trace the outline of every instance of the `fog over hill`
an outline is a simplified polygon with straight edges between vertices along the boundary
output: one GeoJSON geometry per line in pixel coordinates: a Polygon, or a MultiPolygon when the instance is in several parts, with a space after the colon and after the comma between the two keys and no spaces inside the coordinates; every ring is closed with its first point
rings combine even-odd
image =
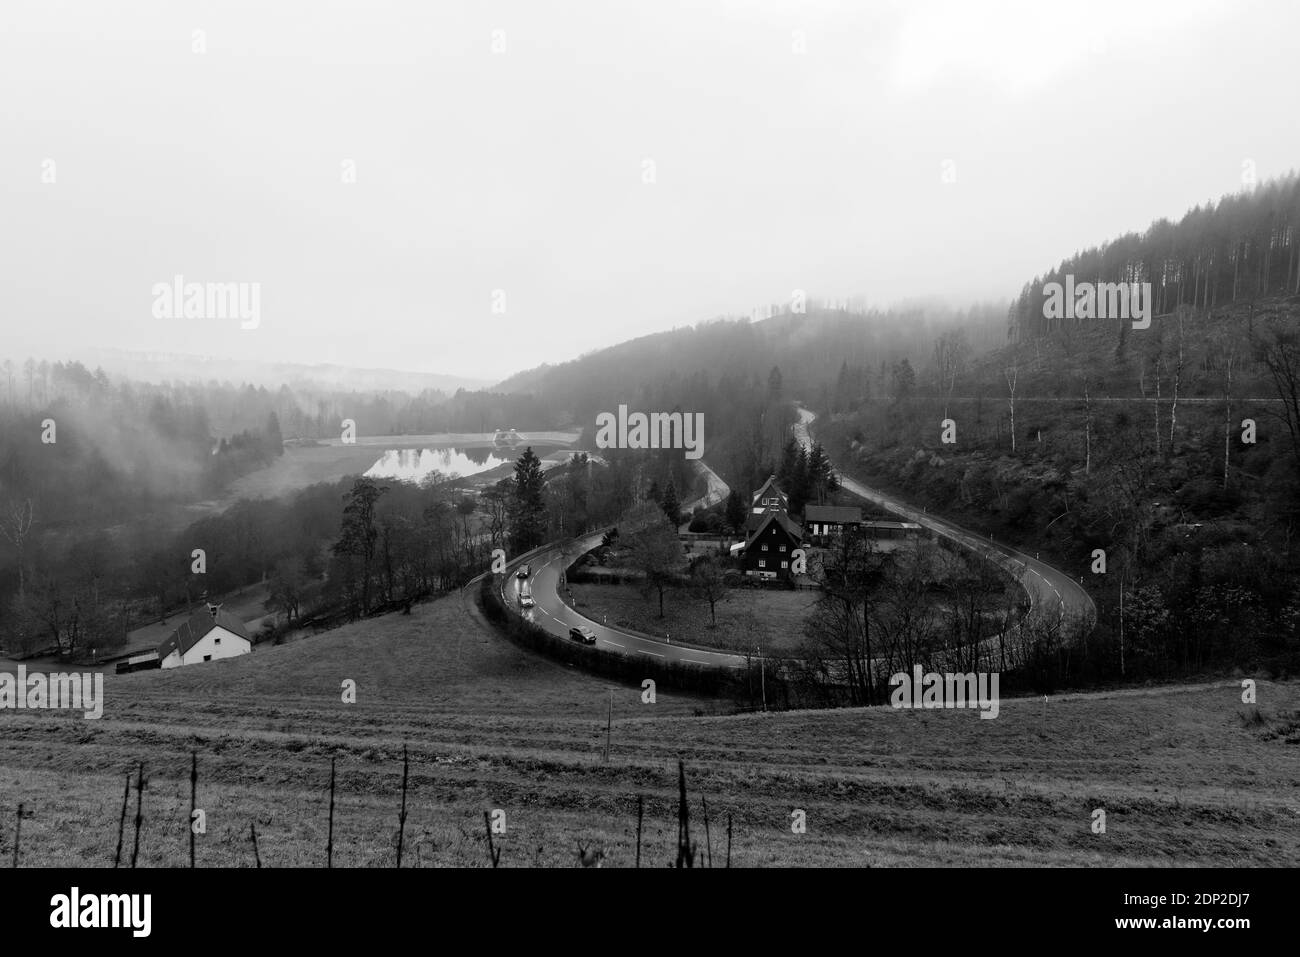
{"type": "MultiPolygon", "coordinates": [[[[1294,121],[1300,5],[1292,0],[573,0],[17,1],[0,15],[0,881],[7,940],[64,928],[152,936],[170,948],[257,938],[257,918],[223,900],[272,901],[294,943],[336,951],[352,929],[373,949],[421,914],[530,932],[561,919],[590,941],[635,937],[648,906],[671,928],[671,896],[619,899],[618,874],[580,883],[560,871],[537,880],[542,895],[495,869],[624,867],[664,873],[675,868],[898,867],[870,885],[871,940],[943,951],[946,939],[1046,940],[1145,928],[1268,931],[1295,896],[1264,869],[1300,864],[1300,124],[1294,121]]],[[[798,904],[835,925],[835,893],[814,894],[801,870],[798,904]]],[[[764,933],[790,906],[746,920],[723,906],[712,923],[764,933]]],[[[730,870],[710,883],[755,894],[730,870]]]]}
{"type": "Polygon", "coordinates": [[[292,388],[353,389],[360,391],[400,391],[417,394],[427,389],[451,394],[460,389],[475,390],[487,386],[487,381],[451,375],[392,369],[363,368],[334,364],[318,364],[234,359],[218,357],[116,349],[78,349],[78,356],[87,366],[103,368],[107,373],[142,382],[207,382],[212,380],[277,389],[284,384],[292,388]]]}
{"type": "Polygon", "coordinates": [[[632,395],[658,380],[695,376],[758,375],[765,378],[774,364],[780,368],[786,389],[817,391],[834,379],[843,363],[890,362],[906,357],[915,364],[927,358],[934,338],[945,329],[962,327],[975,349],[992,349],[1005,342],[1007,302],[981,303],[959,311],[934,303],[902,305],[886,310],[847,307],[811,299],[797,305],[774,305],[766,318],[724,317],[632,339],[558,364],[549,364],[515,374],[492,388],[494,392],[538,394],[576,412],[632,395]]]}

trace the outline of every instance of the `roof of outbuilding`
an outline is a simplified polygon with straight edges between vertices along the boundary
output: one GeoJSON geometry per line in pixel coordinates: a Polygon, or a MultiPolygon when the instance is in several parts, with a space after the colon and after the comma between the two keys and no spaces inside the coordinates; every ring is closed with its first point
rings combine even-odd
{"type": "Polygon", "coordinates": [[[841,524],[856,524],[861,523],[862,519],[861,507],[839,506],[809,505],[804,508],[804,522],[819,522],[841,524]]]}
{"type": "Polygon", "coordinates": [[[216,627],[220,627],[252,643],[252,639],[242,619],[218,607],[214,616],[206,607],[197,610],[158,646],[158,658],[164,659],[175,650],[183,655],[216,627]]]}

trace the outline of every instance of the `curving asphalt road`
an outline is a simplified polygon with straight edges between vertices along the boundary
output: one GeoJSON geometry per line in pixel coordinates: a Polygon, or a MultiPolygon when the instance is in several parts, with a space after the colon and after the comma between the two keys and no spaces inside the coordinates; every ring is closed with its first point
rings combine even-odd
{"type": "Polygon", "coordinates": [[[701,496],[683,504],[681,510],[684,518],[679,528],[679,532],[688,532],[693,513],[696,508],[708,508],[725,501],[730,491],[730,487],[701,459],[694,462],[696,468],[706,482],[706,492],[701,496]]]}
{"type": "MultiPolygon", "coordinates": [[[[509,564],[502,585],[502,598],[527,620],[554,635],[569,640],[569,629],[580,624],[589,628],[598,636],[595,647],[625,655],[639,654],[663,660],[714,667],[742,668],[747,662],[746,656],[677,645],[659,638],[611,627],[582,615],[564,602],[560,595],[562,570],[569,563],[558,544],[525,559],[532,568],[527,580],[517,579],[515,573],[522,559],[509,564]],[[536,606],[524,609],[519,603],[522,588],[531,594],[536,606]]],[[[683,511],[689,514],[697,507],[708,507],[723,501],[729,493],[729,486],[700,459],[695,465],[705,478],[706,488],[704,495],[683,505],[683,511]]],[[[597,546],[603,535],[601,531],[573,544],[574,554],[580,555],[597,546]]]]}
{"type": "MultiPolygon", "coordinates": [[[[1085,589],[1065,572],[1015,549],[992,542],[953,523],[916,509],[895,498],[863,485],[840,473],[839,480],[846,490],[888,511],[920,525],[997,563],[1018,580],[1029,596],[1031,604],[1031,613],[1059,620],[1084,622],[1089,629],[1096,620],[1096,605],[1085,589]]],[[[817,416],[811,410],[796,406],[800,419],[793,427],[797,440],[806,447],[811,445],[810,426],[817,416]]]]}
{"type": "MultiPolygon", "coordinates": [[[[641,655],[667,661],[726,668],[745,667],[747,656],[677,645],[655,637],[609,626],[580,614],[561,599],[562,573],[569,560],[559,543],[510,562],[499,587],[506,603],[526,620],[567,641],[570,628],[581,625],[591,629],[598,638],[594,647],[625,655],[641,655]],[[532,569],[527,580],[516,578],[515,571],[526,560],[532,569]],[[535,606],[523,609],[518,600],[524,592],[532,595],[535,606]]],[[[1097,612],[1091,598],[1081,586],[1061,570],[1017,550],[987,540],[948,521],[917,510],[899,500],[841,475],[840,482],[847,491],[938,534],[1002,566],[1022,584],[1031,601],[1031,613],[1093,623],[1097,612]]],[[[700,461],[708,483],[705,495],[685,506],[710,505],[722,500],[730,492],[724,481],[700,461]]],[[[817,418],[811,411],[798,406],[800,421],[793,427],[797,439],[807,447],[811,444],[810,424],[817,418]]],[[[582,554],[598,545],[604,532],[598,532],[572,543],[573,554],[582,554]]]]}
{"type": "MultiPolygon", "coordinates": [[[[501,585],[503,598],[509,606],[531,623],[567,640],[570,628],[584,624],[598,636],[595,647],[625,655],[639,654],[665,661],[729,668],[743,667],[747,660],[745,656],[676,645],[661,639],[611,627],[583,616],[563,602],[560,596],[560,575],[569,558],[562,554],[559,544],[510,564],[501,585]],[[515,572],[523,560],[532,566],[528,582],[536,607],[522,608],[518,601],[523,580],[517,578],[515,572]]],[[[600,544],[603,533],[597,533],[575,542],[573,555],[580,555],[600,544]]]]}
{"type": "Polygon", "coordinates": [[[705,494],[683,505],[683,511],[689,514],[697,508],[708,508],[724,501],[730,492],[730,487],[702,460],[695,460],[696,469],[704,476],[706,484],[705,494]]]}

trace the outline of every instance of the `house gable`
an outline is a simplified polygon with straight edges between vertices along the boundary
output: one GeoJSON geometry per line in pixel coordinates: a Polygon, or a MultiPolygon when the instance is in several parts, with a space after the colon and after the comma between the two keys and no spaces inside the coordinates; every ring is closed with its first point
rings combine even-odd
{"type": "Polygon", "coordinates": [[[204,637],[185,652],[179,664],[189,665],[251,653],[251,641],[219,626],[210,630],[204,637]]]}
{"type": "Polygon", "coordinates": [[[783,512],[772,511],[767,513],[762,523],[746,543],[743,555],[746,572],[764,577],[788,577],[794,550],[800,546],[801,533],[799,527],[783,512]]]}
{"type": "Polygon", "coordinates": [[[772,475],[753,495],[751,503],[751,511],[755,514],[759,514],[770,509],[778,509],[783,511],[788,508],[788,496],[776,485],[776,476],[772,475]]]}
{"type": "Polygon", "coordinates": [[[213,659],[251,652],[252,640],[242,620],[217,606],[209,606],[196,611],[158,646],[157,654],[164,668],[201,661],[208,657],[213,659]],[[193,653],[196,648],[204,649],[193,653]]]}

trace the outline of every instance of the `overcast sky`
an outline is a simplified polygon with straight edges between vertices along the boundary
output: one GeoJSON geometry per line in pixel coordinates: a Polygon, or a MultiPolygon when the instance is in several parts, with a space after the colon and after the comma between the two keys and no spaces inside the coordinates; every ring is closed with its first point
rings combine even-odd
{"type": "Polygon", "coordinates": [[[493,379],[650,332],[788,299],[795,288],[817,297],[864,295],[875,304],[938,294],[954,304],[1005,297],[1072,252],[1242,187],[1244,167],[1262,180],[1300,165],[1296,64],[1300,3],[1112,0],[1100,2],[671,2],[420,0],[189,2],[3,0],[0,20],[0,355],[65,358],[88,346],[411,369],[493,379]],[[153,287],[179,274],[188,282],[260,282],[260,325],[245,330],[238,319],[155,317],[153,287]]]}

